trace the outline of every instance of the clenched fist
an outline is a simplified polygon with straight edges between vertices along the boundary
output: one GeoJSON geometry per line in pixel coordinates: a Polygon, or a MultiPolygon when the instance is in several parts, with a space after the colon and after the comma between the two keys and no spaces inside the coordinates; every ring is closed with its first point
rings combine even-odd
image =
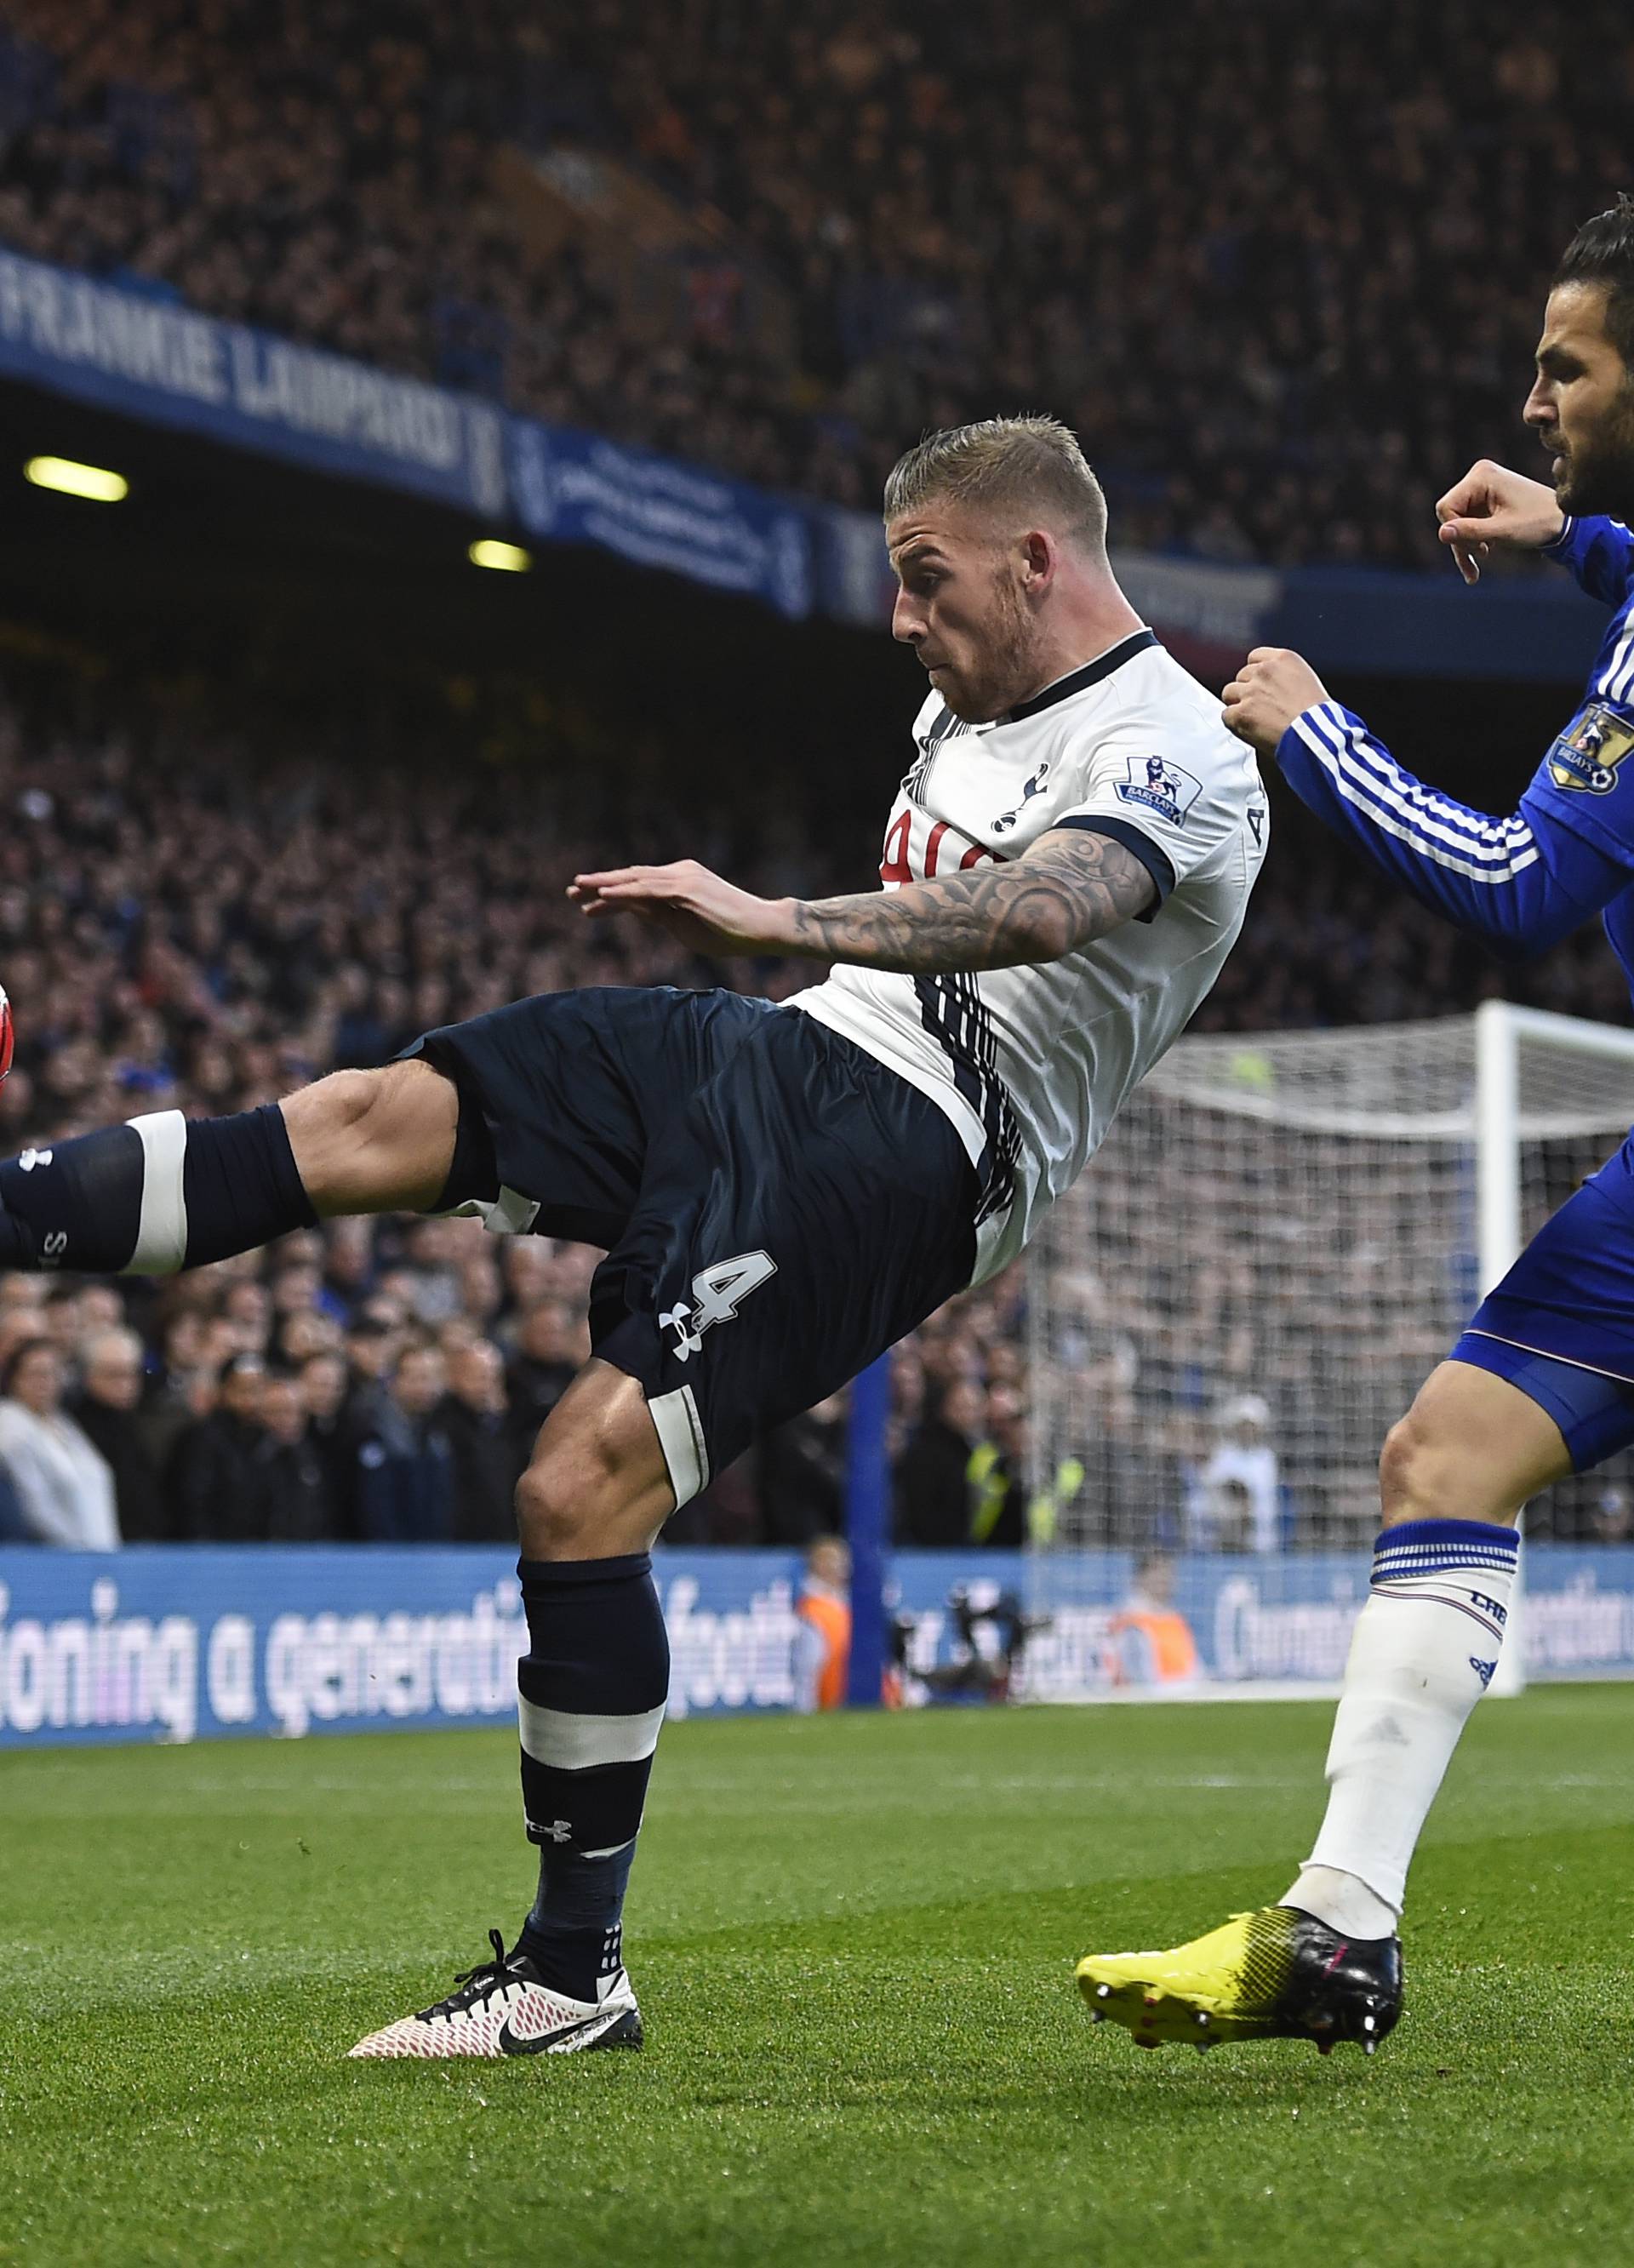
{"type": "Polygon", "coordinates": [[[1308,663],[1296,652],[1283,649],[1262,647],[1252,650],[1235,679],[1224,688],[1224,721],[1232,731],[1264,755],[1273,755],[1288,727],[1306,710],[1328,699],[1327,690],[1308,663]]]}
{"type": "Polygon", "coordinates": [[[1483,459],[1436,503],[1439,541],[1452,550],[1464,580],[1472,585],[1479,580],[1481,567],[1494,545],[1522,549],[1540,548],[1559,537],[1565,518],[1551,488],[1483,459]]]}

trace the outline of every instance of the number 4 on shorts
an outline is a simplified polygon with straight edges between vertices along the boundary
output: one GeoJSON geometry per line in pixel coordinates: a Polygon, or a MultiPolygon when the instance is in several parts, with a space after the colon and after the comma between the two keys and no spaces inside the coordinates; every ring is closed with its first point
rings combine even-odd
{"type": "Polygon", "coordinates": [[[681,1303],[659,1317],[660,1329],[677,1329],[678,1340],[674,1351],[683,1363],[701,1348],[703,1333],[712,1325],[734,1319],[740,1303],[777,1271],[777,1263],[762,1250],[714,1263],[698,1272],[692,1280],[693,1306],[681,1303]]]}

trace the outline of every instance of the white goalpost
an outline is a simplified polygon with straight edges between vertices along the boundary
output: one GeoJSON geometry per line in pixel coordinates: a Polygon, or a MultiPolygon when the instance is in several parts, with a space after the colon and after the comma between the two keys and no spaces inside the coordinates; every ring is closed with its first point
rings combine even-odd
{"type": "MultiPolygon", "coordinates": [[[[1529,1236],[1616,1147],[1634,1119],[1634,1031],[1490,1000],[1471,1016],[1342,1030],[1184,1038],[1141,1085],[1077,1188],[1050,1212],[1028,1260],[1034,1520],[1029,1604],[1050,1623],[1029,1648],[1028,1685],[1041,1698],[1136,1690],[1321,1690],[1339,1675],[1377,1522],[1376,1462],[1383,1435],[1529,1236]]],[[[1593,1493],[1627,1482],[1629,1458],[1551,1490],[1527,1509],[1527,1532],[1567,1542],[1586,1536],[1593,1493]]],[[[1505,1650],[1504,1683],[1516,1690],[1527,1652],[1516,1629],[1505,1650]]]]}

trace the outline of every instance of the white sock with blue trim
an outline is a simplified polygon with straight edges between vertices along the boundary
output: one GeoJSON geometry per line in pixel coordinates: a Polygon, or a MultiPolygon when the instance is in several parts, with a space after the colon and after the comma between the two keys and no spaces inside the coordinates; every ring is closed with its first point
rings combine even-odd
{"type": "Polygon", "coordinates": [[[1301,1909],[1349,1936],[1367,1939],[1394,1934],[1403,1905],[1407,1872],[1416,1844],[1469,1713],[1491,1679],[1502,1646],[1520,1541],[1518,1531],[1478,1522],[1432,1519],[1383,1530],[1375,1547],[1371,1593],[1356,1624],[1327,1763],[1330,1794],[1322,1828],[1309,1859],[1281,1904],[1301,1909]]]}

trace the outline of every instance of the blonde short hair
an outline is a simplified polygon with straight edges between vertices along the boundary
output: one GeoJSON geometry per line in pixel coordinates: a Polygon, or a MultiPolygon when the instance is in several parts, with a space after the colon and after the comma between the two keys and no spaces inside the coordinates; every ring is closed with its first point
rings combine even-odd
{"type": "Polygon", "coordinates": [[[1104,555],[1108,521],[1104,493],[1073,432],[1055,417],[1041,414],[989,419],[929,434],[900,459],[884,485],[883,517],[887,523],[935,498],[986,510],[1043,511],[1080,549],[1104,555]]]}

